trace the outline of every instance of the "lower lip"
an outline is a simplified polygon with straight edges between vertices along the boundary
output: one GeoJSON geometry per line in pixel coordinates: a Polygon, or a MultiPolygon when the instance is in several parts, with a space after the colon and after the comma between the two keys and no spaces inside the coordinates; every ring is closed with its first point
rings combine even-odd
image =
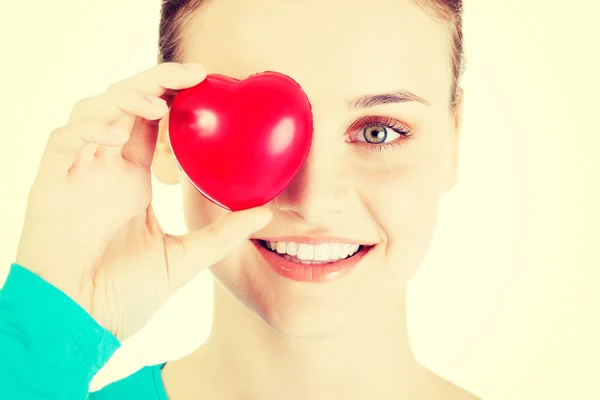
{"type": "Polygon", "coordinates": [[[358,264],[361,260],[370,250],[374,246],[362,246],[359,251],[354,256],[337,261],[318,264],[307,264],[297,263],[284,258],[262,246],[260,242],[256,240],[252,240],[252,242],[273,270],[280,275],[291,280],[302,282],[312,282],[321,283],[330,282],[341,278],[349,274],[358,264]]]}

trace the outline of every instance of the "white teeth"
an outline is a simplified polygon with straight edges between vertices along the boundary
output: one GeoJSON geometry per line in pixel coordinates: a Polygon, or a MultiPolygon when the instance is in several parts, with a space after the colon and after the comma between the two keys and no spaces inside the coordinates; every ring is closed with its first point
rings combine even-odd
{"type": "Polygon", "coordinates": [[[322,244],[315,247],[314,256],[314,260],[317,261],[325,261],[330,259],[330,248],[329,244],[325,243],[326,244],[322,244]]]}
{"type": "Polygon", "coordinates": [[[354,244],[336,243],[326,243],[315,246],[303,243],[289,242],[276,242],[268,241],[265,245],[273,251],[289,259],[296,257],[304,263],[309,263],[313,261],[325,262],[328,261],[333,261],[349,257],[357,253],[361,245],[354,244]]]}
{"type": "Polygon", "coordinates": [[[276,247],[276,251],[281,254],[285,254],[286,252],[286,242],[277,242],[276,247]]]}
{"type": "Polygon", "coordinates": [[[303,244],[299,244],[298,248],[297,257],[301,260],[307,260],[305,261],[313,260],[314,256],[314,250],[315,250],[314,246],[302,243],[303,244]]]}
{"type": "Polygon", "coordinates": [[[346,244],[343,246],[342,253],[342,257],[347,257],[350,253],[351,255],[350,246],[351,245],[346,244]]]}
{"type": "Polygon", "coordinates": [[[293,242],[287,242],[286,246],[287,254],[292,255],[290,256],[295,256],[297,255],[298,247],[297,243],[293,242]]]}
{"type": "Polygon", "coordinates": [[[331,246],[331,258],[334,259],[342,258],[343,249],[343,245],[338,243],[336,243],[331,246]]]}

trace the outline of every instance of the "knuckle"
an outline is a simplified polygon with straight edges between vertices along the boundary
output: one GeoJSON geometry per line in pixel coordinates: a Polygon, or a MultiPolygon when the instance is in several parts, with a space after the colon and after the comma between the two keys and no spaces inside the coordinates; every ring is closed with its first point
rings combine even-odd
{"type": "Polygon", "coordinates": [[[211,236],[212,237],[217,237],[221,234],[222,228],[222,224],[221,220],[217,220],[210,224],[206,227],[207,234],[211,236]]]}
{"type": "Polygon", "coordinates": [[[107,87],[106,92],[111,93],[117,93],[122,91],[125,87],[125,81],[121,80],[123,81],[120,81],[112,83],[107,87]]]}
{"type": "Polygon", "coordinates": [[[166,62],[156,65],[156,69],[162,73],[162,72],[166,73],[173,72],[181,65],[179,63],[171,62],[166,62]]]}
{"type": "Polygon", "coordinates": [[[54,147],[59,146],[57,147],[62,147],[70,134],[70,128],[68,125],[57,128],[50,133],[47,142],[49,146],[54,147]]]}
{"type": "Polygon", "coordinates": [[[105,93],[103,97],[109,102],[111,102],[119,106],[125,101],[131,98],[133,91],[129,88],[121,86],[116,86],[105,93]]]}
{"type": "Polygon", "coordinates": [[[165,62],[167,63],[162,63],[156,66],[155,69],[151,75],[153,80],[157,81],[157,83],[161,82],[168,81],[178,78],[182,72],[182,68],[180,63],[170,62],[165,62]]]}
{"type": "Polygon", "coordinates": [[[215,245],[219,245],[226,241],[228,237],[227,230],[227,225],[226,221],[222,218],[221,218],[211,223],[213,224],[208,225],[207,230],[208,235],[212,238],[211,242],[215,245]]]}
{"type": "Polygon", "coordinates": [[[72,111],[74,113],[87,109],[88,105],[91,103],[92,97],[88,97],[77,100],[74,105],[72,111]]]}
{"type": "Polygon", "coordinates": [[[111,101],[115,103],[119,107],[124,104],[134,104],[139,101],[143,100],[143,93],[138,89],[132,86],[127,86],[123,84],[116,84],[113,88],[105,93],[106,98],[111,101]]]}
{"type": "Polygon", "coordinates": [[[50,132],[49,136],[49,140],[55,140],[60,137],[63,136],[68,129],[68,126],[64,125],[66,126],[63,126],[56,128],[50,132]]]}

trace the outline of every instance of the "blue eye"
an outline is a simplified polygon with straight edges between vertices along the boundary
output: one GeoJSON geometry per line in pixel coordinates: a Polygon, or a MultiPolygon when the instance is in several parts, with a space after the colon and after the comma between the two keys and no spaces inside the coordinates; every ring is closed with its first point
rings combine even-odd
{"type": "Polygon", "coordinates": [[[373,144],[380,144],[385,143],[390,136],[392,139],[396,139],[401,136],[397,133],[393,131],[389,132],[390,128],[386,126],[374,125],[365,128],[361,130],[361,135],[366,142],[373,144]]]}
{"type": "Polygon", "coordinates": [[[390,146],[393,147],[401,145],[403,141],[408,139],[413,135],[407,127],[398,121],[388,118],[370,117],[366,117],[356,122],[354,130],[357,132],[353,135],[353,141],[363,142],[373,150],[378,151],[382,149],[390,149],[390,146]]]}

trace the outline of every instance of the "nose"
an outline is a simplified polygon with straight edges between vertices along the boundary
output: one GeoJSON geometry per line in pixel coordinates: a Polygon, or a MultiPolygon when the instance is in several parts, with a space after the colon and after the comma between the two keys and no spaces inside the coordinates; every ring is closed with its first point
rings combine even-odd
{"type": "Polygon", "coordinates": [[[346,178],[341,155],[328,146],[320,146],[314,142],[308,156],[299,172],[286,188],[273,200],[273,205],[282,212],[295,213],[311,226],[325,225],[330,217],[339,217],[351,199],[351,189],[350,180],[346,178]]]}

